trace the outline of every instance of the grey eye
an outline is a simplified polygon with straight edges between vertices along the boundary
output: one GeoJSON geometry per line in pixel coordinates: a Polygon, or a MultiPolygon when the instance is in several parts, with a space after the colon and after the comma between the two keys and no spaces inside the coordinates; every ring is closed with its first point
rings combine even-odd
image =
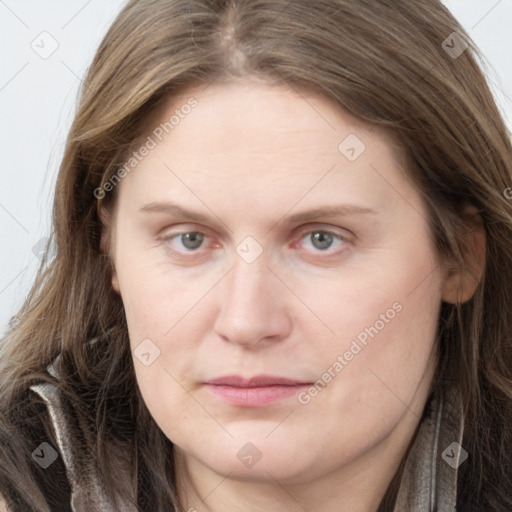
{"type": "Polygon", "coordinates": [[[202,244],[204,240],[204,235],[198,232],[189,232],[191,233],[186,233],[178,235],[182,243],[183,247],[189,250],[193,250],[199,248],[202,244]]]}
{"type": "Polygon", "coordinates": [[[332,234],[326,232],[320,231],[310,233],[311,241],[313,246],[318,249],[323,250],[330,248],[333,242],[334,238],[332,234]]]}

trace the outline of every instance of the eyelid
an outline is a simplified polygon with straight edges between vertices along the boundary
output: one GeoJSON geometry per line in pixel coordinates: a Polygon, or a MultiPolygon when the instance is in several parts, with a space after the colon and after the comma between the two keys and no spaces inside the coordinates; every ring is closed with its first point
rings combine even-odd
{"type": "MultiPolygon", "coordinates": [[[[206,245],[208,245],[208,239],[213,239],[210,235],[203,230],[197,229],[180,229],[179,231],[173,232],[166,232],[157,238],[161,242],[170,242],[177,237],[192,233],[197,233],[203,236],[205,240],[206,245]]],[[[191,250],[185,251],[174,249],[170,249],[174,252],[191,255],[200,253],[204,248],[202,247],[196,250],[191,250]]]]}
{"type": "Polygon", "coordinates": [[[319,232],[329,233],[329,234],[340,237],[347,240],[354,238],[354,236],[351,232],[344,228],[337,227],[324,224],[313,224],[315,225],[302,226],[298,231],[298,235],[301,239],[305,235],[310,233],[319,232]]]}

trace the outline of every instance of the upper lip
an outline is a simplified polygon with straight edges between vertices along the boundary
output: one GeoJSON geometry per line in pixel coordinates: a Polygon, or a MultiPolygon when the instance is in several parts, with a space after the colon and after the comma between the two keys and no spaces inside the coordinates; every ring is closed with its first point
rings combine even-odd
{"type": "Polygon", "coordinates": [[[243,388],[256,387],[260,387],[276,385],[287,386],[311,384],[308,382],[287,378],[279,376],[265,375],[254,376],[249,378],[245,378],[237,375],[230,375],[209,380],[206,384],[213,385],[220,385],[243,388]]]}

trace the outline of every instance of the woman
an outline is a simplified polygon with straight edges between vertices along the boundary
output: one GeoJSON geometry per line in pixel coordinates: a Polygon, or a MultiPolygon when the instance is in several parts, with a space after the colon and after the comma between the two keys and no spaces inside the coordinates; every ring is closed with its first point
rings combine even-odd
{"type": "Polygon", "coordinates": [[[44,262],[34,287],[2,344],[0,491],[9,510],[362,511],[504,511],[512,508],[512,356],[508,299],[512,291],[512,209],[505,192],[512,182],[512,150],[509,135],[476,59],[480,53],[440,1],[350,2],[346,0],[168,0],[131,0],[111,26],[88,72],[58,178],[54,210],[55,259],[44,262]]]}

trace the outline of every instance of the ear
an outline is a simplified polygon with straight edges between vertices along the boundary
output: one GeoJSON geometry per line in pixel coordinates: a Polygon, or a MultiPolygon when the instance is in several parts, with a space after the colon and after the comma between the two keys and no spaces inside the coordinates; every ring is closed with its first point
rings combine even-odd
{"type": "Polygon", "coordinates": [[[112,225],[113,217],[110,211],[105,206],[99,206],[99,216],[102,223],[100,242],[100,252],[108,257],[111,263],[112,272],[111,277],[112,288],[118,293],[120,293],[120,291],[118,279],[111,250],[113,234],[112,225]]]}
{"type": "Polygon", "coordinates": [[[449,269],[443,285],[442,300],[445,302],[455,304],[462,304],[472,298],[481,280],[485,268],[486,250],[486,233],[482,219],[477,209],[471,206],[465,209],[464,215],[467,220],[465,232],[463,236],[463,248],[464,268],[454,269],[449,269]]]}

